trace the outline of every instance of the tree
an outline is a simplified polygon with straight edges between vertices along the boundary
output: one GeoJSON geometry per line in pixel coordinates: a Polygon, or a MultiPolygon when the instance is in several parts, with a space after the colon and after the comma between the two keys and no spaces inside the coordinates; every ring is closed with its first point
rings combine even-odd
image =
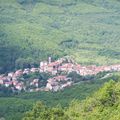
{"type": "Polygon", "coordinates": [[[69,119],[76,120],[107,120],[119,120],[120,118],[120,87],[120,82],[116,83],[113,81],[109,81],[111,82],[105,83],[105,85],[98,91],[94,93],[92,97],[89,97],[85,100],[80,102],[76,101],[71,103],[66,113],[71,118],[69,119]]]}
{"type": "Polygon", "coordinates": [[[17,69],[21,69],[34,67],[38,67],[39,63],[36,63],[38,62],[33,59],[29,57],[27,58],[18,58],[15,62],[15,68],[17,69]]]}
{"type": "Polygon", "coordinates": [[[32,111],[26,113],[24,118],[22,119],[25,120],[69,120],[67,115],[66,115],[64,110],[59,106],[51,108],[46,107],[42,102],[37,102],[34,106],[32,110],[32,111]]]}
{"type": "Polygon", "coordinates": [[[83,78],[83,77],[75,72],[70,72],[67,77],[73,78],[71,79],[75,82],[78,82],[84,79],[83,78]]]}

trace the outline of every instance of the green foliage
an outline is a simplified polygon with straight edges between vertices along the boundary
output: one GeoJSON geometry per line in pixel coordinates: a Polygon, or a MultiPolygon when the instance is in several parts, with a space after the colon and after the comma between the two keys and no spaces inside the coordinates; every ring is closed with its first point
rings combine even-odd
{"type": "Polygon", "coordinates": [[[0,73],[2,73],[8,71],[13,70],[13,69],[15,66],[15,61],[16,59],[19,55],[21,50],[20,49],[16,44],[15,46],[10,44],[8,40],[4,39],[6,40],[1,40],[0,38],[0,73]]]}
{"type": "Polygon", "coordinates": [[[22,58],[18,58],[15,62],[15,68],[17,69],[21,69],[34,67],[38,67],[39,62],[36,61],[32,58],[25,58],[27,59],[22,58]]]}
{"type": "Polygon", "coordinates": [[[77,42],[79,41],[73,40],[66,40],[64,41],[63,41],[60,43],[61,47],[65,48],[63,49],[69,48],[73,48],[77,47],[79,43],[77,42]]]}
{"type": "MultiPolygon", "coordinates": [[[[38,66],[40,60],[47,59],[48,55],[56,59],[65,55],[69,55],[74,57],[76,61],[82,64],[96,64],[98,65],[119,63],[120,59],[119,53],[120,49],[120,36],[119,38],[120,30],[120,18],[119,14],[120,8],[120,0],[63,0],[65,1],[58,0],[0,0],[0,73],[3,73],[7,71],[10,71],[16,68],[22,68],[30,66],[36,64],[33,60],[37,61],[38,66]]],[[[47,105],[52,106],[56,105],[59,103],[66,107],[73,98],[78,99],[84,99],[98,89],[105,81],[109,81],[109,79],[100,79],[102,80],[83,82],[57,93],[46,92],[34,93],[26,93],[15,96],[17,98],[0,98],[0,117],[4,117],[8,120],[20,120],[25,112],[32,109],[32,103],[39,100],[44,101],[47,105]]],[[[119,82],[115,83],[111,82],[113,83],[109,83],[98,92],[91,97],[81,103],[76,102],[71,105],[68,109],[66,113],[72,120],[76,119],[81,120],[87,120],[106,119],[115,120],[120,119],[119,89],[120,87],[119,82]]],[[[55,111],[59,111],[60,115],[65,112],[55,108],[55,111]]],[[[54,118],[54,110],[51,109],[53,118],[54,118]]],[[[117,80],[116,76],[112,76],[112,79],[117,80]]]]}
{"type": "Polygon", "coordinates": [[[51,108],[49,108],[44,105],[40,102],[37,102],[33,108],[32,111],[26,113],[25,118],[24,116],[23,120],[69,120],[68,116],[66,115],[65,114],[65,113],[61,107],[59,106],[51,108]]]}
{"type": "Polygon", "coordinates": [[[21,120],[21,119],[23,116],[24,112],[29,111],[31,108],[32,110],[33,102],[35,101],[29,100],[30,101],[22,99],[10,98],[11,97],[7,98],[9,97],[3,98],[1,96],[0,101],[0,118],[2,117],[6,119],[7,120],[21,120]]]}
{"type": "Polygon", "coordinates": [[[40,102],[35,105],[32,110],[26,113],[24,118],[22,119],[25,120],[40,120],[38,119],[45,120],[97,120],[119,120],[120,118],[120,113],[119,115],[120,109],[120,81],[116,82],[111,80],[111,81],[108,82],[104,84],[105,85],[101,88],[90,97],[88,97],[84,100],[82,101],[74,100],[72,101],[67,109],[65,108],[63,109],[60,107],[59,106],[50,108],[48,107],[47,107],[40,102]]]}
{"type": "Polygon", "coordinates": [[[22,78],[25,80],[21,80],[25,83],[26,87],[27,85],[29,90],[29,86],[30,82],[34,80],[34,79],[38,79],[38,86],[41,87],[46,86],[47,82],[47,81],[51,76],[52,78],[52,75],[48,73],[44,73],[43,71],[43,73],[35,72],[36,73],[25,74],[20,78],[22,78]]]}
{"type": "Polygon", "coordinates": [[[81,102],[75,102],[71,103],[71,104],[68,109],[67,113],[70,117],[73,120],[73,119],[76,120],[102,120],[119,120],[120,118],[120,113],[119,115],[120,109],[120,82],[115,83],[114,81],[109,81],[111,82],[106,83],[102,88],[93,95],[92,96],[87,98],[81,102]],[[112,117],[113,116],[115,117],[112,117]]]}
{"type": "Polygon", "coordinates": [[[0,97],[4,97],[13,95],[12,89],[9,87],[7,87],[0,85],[0,97]]]}
{"type": "Polygon", "coordinates": [[[105,50],[101,50],[99,53],[102,57],[102,55],[105,56],[106,56],[110,58],[114,58],[112,57],[119,59],[120,57],[120,52],[117,51],[104,49],[105,50]]]}
{"type": "Polygon", "coordinates": [[[119,63],[120,55],[119,57],[120,46],[119,48],[120,41],[119,37],[120,21],[119,10],[120,6],[120,2],[116,0],[106,0],[102,1],[96,0],[63,0],[65,1],[57,0],[0,0],[0,72],[3,72],[15,69],[15,67],[19,68],[20,67],[24,67],[23,63],[32,64],[28,59],[32,59],[32,63],[34,63],[34,60],[37,61],[37,66],[41,60],[47,59],[48,56],[51,56],[56,59],[65,55],[68,55],[74,57],[76,61],[82,64],[98,64],[98,65],[119,63]]]}
{"type": "Polygon", "coordinates": [[[69,77],[75,82],[78,82],[83,80],[84,77],[81,76],[75,72],[71,72],[66,76],[69,77]]]}
{"type": "MultiPolygon", "coordinates": [[[[105,73],[100,73],[96,78],[96,80],[84,81],[77,84],[69,88],[64,89],[64,91],[55,92],[40,92],[24,93],[20,93],[17,95],[12,96],[8,98],[8,97],[0,98],[0,117],[4,117],[7,120],[21,120],[25,111],[31,111],[32,107],[32,104],[37,101],[42,101],[46,106],[44,107],[50,108],[49,110],[52,111],[51,108],[54,108],[57,109],[57,107],[54,107],[60,104],[65,115],[69,116],[71,119],[71,116],[76,116],[76,117],[80,114],[78,114],[81,110],[82,107],[79,107],[80,100],[84,100],[86,97],[90,96],[101,87],[104,83],[110,81],[108,80],[112,79],[117,82],[119,82],[119,73],[116,73],[112,76],[107,78],[101,79],[104,75],[105,73]],[[64,107],[68,107],[69,103],[70,104],[75,107],[73,108],[72,106],[71,110],[70,108],[71,112],[69,112],[69,106],[68,110],[62,108],[64,107]],[[76,102],[75,103],[74,102],[73,100],[74,98],[76,102]],[[100,78],[98,79],[97,77],[99,76],[100,78]],[[74,105],[74,104],[76,104],[76,106],[74,105]],[[67,112],[67,113],[65,112],[66,110],[67,112]],[[72,100],[73,102],[71,103],[72,100]],[[102,75],[100,74],[104,74],[102,75]]],[[[117,83],[112,82],[112,83],[106,87],[105,88],[100,90],[102,95],[98,94],[98,92],[94,94],[98,95],[97,96],[93,95],[95,100],[91,103],[96,103],[96,97],[99,104],[99,99],[103,101],[104,101],[102,106],[104,105],[108,106],[110,104],[112,105],[115,101],[114,97],[111,99],[110,95],[109,97],[109,93],[111,94],[114,89],[114,88],[110,87],[112,86],[111,84],[115,84],[117,83]],[[111,102],[107,102],[107,100],[106,96],[108,96],[110,101],[111,102]],[[102,93],[104,90],[108,92],[103,95],[102,93]],[[102,99],[102,96],[104,96],[105,99],[102,99]],[[110,92],[106,90],[109,88],[110,92]]],[[[61,112],[61,107],[59,107],[59,108],[61,112]]],[[[113,112],[116,114],[117,111],[113,112]]],[[[89,99],[88,97],[86,100],[89,99]]],[[[86,104],[90,102],[85,103],[86,104]]],[[[87,106],[86,108],[88,109],[87,106]]],[[[53,114],[52,112],[51,114],[53,114]]],[[[73,118],[72,120],[74,120],[73,118]]],[[[115,117],[116,119],[116,116],[115,117]]]]}
{"type": "MultiPolygon", "coordinates": [[[[75,82],[73,83],[77,83],[78,85],[78,82],[87,81],[95,81],[99,79],[104,77],[106,74],[110,74],[110,72],[101,72],[96,75],[92,75],[80,76],[82,75],[75,73],[77,72],[71,72],[66,76],[69,77],[75,82]]],[[[115,75],[116,79],[118,79],[118,76],[115,75]]],[[[112,74],[112,76],[113,76],[113,75],[112,74]]]]}

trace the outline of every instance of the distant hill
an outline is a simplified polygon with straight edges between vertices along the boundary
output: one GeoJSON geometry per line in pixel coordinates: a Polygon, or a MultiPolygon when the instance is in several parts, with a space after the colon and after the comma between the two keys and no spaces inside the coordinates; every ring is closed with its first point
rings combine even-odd
{"type": "Polygon", "coordinates": [[[54,60],[55,59],[67,55],[74,57],[76,61],[82,64],[95,64],[99,65],[106,64],[112,64],[119,63],[120,59],[120,13],[119,15],[120,7],[120,1],[118,0],[63,0],[65,1],[57,0],[0,0],[0,72],[4,72],[8,70],[12,70],[16,68],[16,64],[22,64],[26,62],[29,63],[34,63],[38,64],[40,60],[46,59],[48,56],[52,56],[54,60]]]}

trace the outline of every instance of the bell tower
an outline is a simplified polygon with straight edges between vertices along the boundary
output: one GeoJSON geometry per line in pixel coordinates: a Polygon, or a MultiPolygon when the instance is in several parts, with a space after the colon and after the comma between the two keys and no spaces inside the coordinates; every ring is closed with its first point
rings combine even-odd
{"type": "Polygon", "coordinates": [[[51,61],[51,57],[48,58],[48,62],[50,65],[51,61]]]}

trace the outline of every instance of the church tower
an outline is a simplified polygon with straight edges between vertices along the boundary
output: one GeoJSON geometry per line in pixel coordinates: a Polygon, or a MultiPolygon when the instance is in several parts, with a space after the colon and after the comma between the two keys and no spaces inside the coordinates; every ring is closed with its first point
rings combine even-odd
{"type": "Polygon", "coordinates": [[[50,65],[51,61],[51,57],[48,58],[48,62],[50,65]]]}

